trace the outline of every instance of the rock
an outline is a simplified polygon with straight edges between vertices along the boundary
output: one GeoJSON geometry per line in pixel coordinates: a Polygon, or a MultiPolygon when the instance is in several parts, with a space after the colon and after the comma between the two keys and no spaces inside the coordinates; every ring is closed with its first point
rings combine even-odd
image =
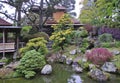
{"type": "Polygon", "coordinates": [[[67,83],[82,83],[82,81],[83,81],[79,75],[74,75],[76,74],[72,75],[71,75],[69,79],[68,77],[67,83]]]}
{"type": "Polygon", "coordinates": [[[78,67],[79,66],[77,62],[73,62],[72,64],[72,68],[78,67]]]}
{"type": "Polygon", "coordinates": [[[72,65],[73,70],[77,73],[81,73],[83,71],[83,67],[82,69],[77,62],[73,62],[72,65]]]}
{"type": "Polygon", "coordinates": [[[41,74],[47,74],[45,75],[50,74],[51,74],[52,70],[52,66],[48,64],[46,65],[45,65],[41,71],[41,74]]]}
{"type": "Polygon", "coordinates": [[[73,70],[77,73],[81,73],[83,70],[84,69],[78,66],[74,67],[73,70]]]}
{"type": "Polygon", "coordinates": [[[67,57],[65,56],[67,55],[61,55],[63,56],[59,57],[58,61],[62,63],[64,63],[65,62],[67,57]]]}
{"type": "Polygon", "coordinates": [[[76,56],[78,57],[74,58],[73,62],[77,62],[81,61],[83,57],[81,56],[76,56]]]}
{"type": "Polygon", "coordinates": [[[112,55],[116,55],[120,54],[120,51],[116,50],[115,49],[112,53],[114,54],[112,55]]]}
{"type": "Polygon", "coordinates": [[[89,53],[92,51],[90,50],[86,50],[86,54],[88,52],[89,53]]]}
{"type": "Polygon", "coordinates": [[[110,74],[106,73],[105,73],[99,69],[94,69],[90,70],[91,71],[87,74],[93,79],[99,81],[106,81],[110,78],[110,74]]]}
{"type": "Polygon", "coordinates": [[[108,62],[104,63],[104,65],[100,68],[104,71],[109,72],[116,72],[117,68],[115,66],[112,62],[108,62]]]}
{"type": "Polygon", "coordinates": [[[77,52],[77,50],[75,49],[69,52],[71,55],[75,55],[77,52]]]}
{"type": "Polygon", "coordinates": [[[57,59],[57,55],[53,54],[50,54],[50,55],[46,57],[48,63],[52,63],[56,61],[57,59]]]}
{"type": "Polygon", "coordinates": [[[84,58],[83,57],[82,62],[87,62],[87,60],[88,59],[84,58]]]}
{"type": "Polygon", "coordinates": [[[5,68],[9,68],[14,70],[14,69],[18,68],[17,67],[20,63],[20,61],[16,61],[18,62],[12,62],[9,64],[5,66],[5,68]]]}
{"type": "Polygon", "coordinates": [[[72,58],[67,58],[66,60],[66,64],[68,64],[68,65],[72,64],[73,61],[72,58]]]}
{"type": "Polygon", "coordinates": [[[81,53],[81,50],[78,49],[77,52],[80,53],[81,53]]]}

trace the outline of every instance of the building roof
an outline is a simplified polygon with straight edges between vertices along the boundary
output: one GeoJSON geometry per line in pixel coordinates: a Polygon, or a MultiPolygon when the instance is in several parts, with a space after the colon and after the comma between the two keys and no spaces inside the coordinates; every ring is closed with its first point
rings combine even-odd
{"type": "Polygon", "coordinates": [[[12,24],[1,18],[0,19],[0,26],[12,26],[12,24]]]}

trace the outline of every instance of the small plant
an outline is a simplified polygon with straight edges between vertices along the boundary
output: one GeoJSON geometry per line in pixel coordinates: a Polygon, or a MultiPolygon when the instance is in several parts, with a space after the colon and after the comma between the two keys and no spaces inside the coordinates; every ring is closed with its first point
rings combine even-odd
{"type": "Polygon", "coordinates": [[[97,65],[101,65],[106,62],[110,60],[111,60],[112,56],[113,57],[112,53],[111,53],[105,48],[94,48],[94,50],[93,48],[91,52],[86,52],[86,56],[88,61],[92,62],[92,63],[97,65]]]}
{"type": "Polygon", "coordinates": [[[25,78],[30,78],[34,76],[35,76],[36,72],[34,71],[39,70],[41,70],[44,65],[46,64],[45,58],[46,57],[42,55],[38,52],[34,50],[32,50],[27,52],[26,52],[24,56],[20,59],[20,64],[17,68],[16,72],[18,72],[18,73],[23,75],[25,78]]]}
{"type": "Polygon", "coordinates": [[[104,42],[112,42],[113,40],[113,38],[111,34],[105,33],[101,35],[99,35],[99,39],[98,37],[99,41],[104,42]]]}
{"type": "Polygon", "coordinates": [[[6,58],[4,59],[0,59],[0,62],[7,63],[8,63],[9,60],[6,58]]]}
{"type": "Polygon", "coordinates": [[[118,56],[114,56],[114,63],[117,68],[119,75],[120,73],[120,55],[116,55],[118,56]]]}

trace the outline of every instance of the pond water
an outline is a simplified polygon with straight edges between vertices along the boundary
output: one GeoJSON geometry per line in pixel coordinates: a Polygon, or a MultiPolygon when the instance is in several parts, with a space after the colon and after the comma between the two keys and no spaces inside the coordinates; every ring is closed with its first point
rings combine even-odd
{"type": "Polygon", "coordinates": [[[19,78],[5,79],[0,79],[0,83],[120,83],[120,76],[113,75],[111,76],[111,80],[110,80],[106,82],[99,82],[92,80],[89,78],[88,78],[86,74],[88,73],[84,73],[76,74],[76,73],[72,71],[71,67],[67,65],[58,64],[54,64],[53,66],[53,70],[54,69],[52,74],[50,75],[42,75],[38,74],[35,78],[31,79],[27,80],[29,79],[19,78]]]}

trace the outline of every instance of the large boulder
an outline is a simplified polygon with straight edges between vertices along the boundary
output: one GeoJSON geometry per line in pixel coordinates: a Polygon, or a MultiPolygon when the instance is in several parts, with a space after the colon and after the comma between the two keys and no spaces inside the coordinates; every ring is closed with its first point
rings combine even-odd
{"type": "Polygon", "coordinates": [[[104,72],[99,69],[94,69],[90,70],[91,71],[87,74],[93,79],[99,81],[105,81],[109,79],[110,78],[110,74],[104,72]]]}
{"type": "Polygon", "coordinates": [[[116,50],[114,50],[112,51],[113,55],[116,55],[120,54],[120,51],[116,50]]]}
{"type": "Polygon", "coordinates": [[[116,72],[117,68],[115,66],[112,62],[108,62],[104,63],[104,65],[100,68],[104,71],[109,72],[116,72]]]}
{"type": "Polygon", "coordinates": [[[46,65],[45,65],[41,71],[42,72],[40,73],[46,75],[44,74],[48,75],[46,74],[51,74],[52,72],[52,66],[48,64],[46,65]]]}

